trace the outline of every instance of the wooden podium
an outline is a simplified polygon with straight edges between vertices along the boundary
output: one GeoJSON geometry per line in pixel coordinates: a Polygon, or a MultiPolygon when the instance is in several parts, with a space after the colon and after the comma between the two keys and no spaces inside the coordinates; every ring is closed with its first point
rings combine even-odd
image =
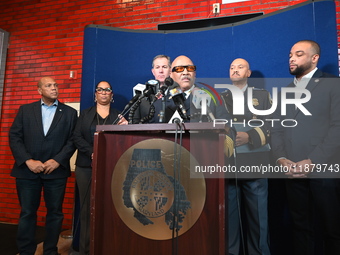
{"type": "MultiPolygon", "coordinates": [[[[185,255],[189,254],[202,255],[226,255],[227,240],[225,233],[226,227],[225,180],[222,174],[213,176],[208,173],[204,173],[205,190],[206,194],[204,204],[197,220],[187,231],[177,237],[164,240],[154,240],[137,233],[124,223],[113,202],[112,185],[117,163],[132,146],[141,142],[155,141],[153,139],[163,139],[158,141],[177,143],[180,133],[176,136],[175,132],[179,125],[175,124],[147,124],[143,125],[127,125],[123,126],[109,125],[97,126],[97,131],[94,138],[94,152],[91,199],[91,255],[102,255],[106,254],[113,255],[169,255],[176,254],[185,255]]],[[[213,123],[182,123],[182,147],[189,151],[197,160],[200,165],[216,166],[217,164],[224,167],[224,142],[227,131],[223,125],[217,125],[213,128],[213,123]]],[[[141,225],[142,230],[143,225],[133,219],[135,226],[141,225]]]]}

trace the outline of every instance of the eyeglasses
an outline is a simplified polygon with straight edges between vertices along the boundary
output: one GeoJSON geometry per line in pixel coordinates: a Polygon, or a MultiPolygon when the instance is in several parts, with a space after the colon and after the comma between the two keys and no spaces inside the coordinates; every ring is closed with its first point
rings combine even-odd
{"type": "Polygon", "coordinates": [[[96,87],[96,92],[100,93],[101,94],[105,92],[111,93],[112,91],[112,89],[110,88],[104,88],[106,89],[99,87],[97,89],[96,87]]]}
{"type": "Polygon", "coordinates": [[[196,66],[194,65],[189,65],[185,66],[177,66],[173,67],[172,72],[174,72],[179,73],[184,71],[184,69],[187,69],[188,72],[192,72],[196,71],[196,66]]]}

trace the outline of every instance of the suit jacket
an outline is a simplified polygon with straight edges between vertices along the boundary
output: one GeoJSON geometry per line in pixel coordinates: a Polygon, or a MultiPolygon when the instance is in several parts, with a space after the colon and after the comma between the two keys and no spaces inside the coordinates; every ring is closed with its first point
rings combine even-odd
{"type": "MultiPolygon", "coordinates": [[[[293,127],[283,127],[277,123],[272,130],[272,146],[275,161],[279,158],[284,157],[296,162],[306,159],[310,159],[315,164],[340,164],[340,79],[332,75],[325,73],[318,69],[313,76],[306,87],[311,93],[311,99],[306,103],[302,105],[312,114],[311,116],[305,115],[293,105],[287,105],[287,116],[281,116],[280,107],[278,107],[274,118],[283,119],[293,119],[297,121],[297,126],[293,127]]],[[[294,83],[290,83],[288,87],[295,87],[294,83]]],[[[323,176],[332,172],[328,171],[323,176]]],[[[314,172],[312,175],[318,174],[314,172]]]]}
{"type": "Polygon", "coordinates": [[[51,125],[46,135],[44,135],[42,119],[41,104],[41,100],[30,104],[22,105],[19,109],[18,113],[10,129],[9,136],[9,142],[15,162],[11,174],[13,177],[30,179],[41,178],[50,179],[70,177],[70,163],[69,161],[75,150],[75,147],[72,140],[72,135],[77,119],[77,114],[76,110],[59,102],[51,125]],[[42,163],[52,158],[61,165],[51,173],[47,174],[41,173],[37,174],[30,171],[25,162],[29,159],[40,160],[42,163]]]}
{"type": "MultiPolygon", "coordinates": [[[[91,126],[95,118],[97,113],[96,106],[91,107],[86,109],[82,111],[78,119],[74,133],[73,139],[76,147],[77,147],[78,151],[76,162],[76,166],[87,167],[91,167],[92,161],[91,156],[93,152],[93,139],[95,131],[95,126],[91,126]]],[[[119,111],[111,107],[109,115],[106,122],[108,124],[112,124],[116,119],[118,117],[119,111]]]]}

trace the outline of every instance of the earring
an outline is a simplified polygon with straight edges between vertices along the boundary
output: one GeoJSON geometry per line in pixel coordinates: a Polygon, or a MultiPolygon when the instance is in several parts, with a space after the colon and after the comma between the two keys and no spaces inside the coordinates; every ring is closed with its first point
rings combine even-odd
{"type": "Polygon", "coordinates": [[[112,103],[114,103],[114,99],[112,97],[111,102],[112,103]]]}
{"type": "Polygon", "coordinates": [[[97,98],[95,96],[94,100],[95,104],[97,102],[97,98]]]}

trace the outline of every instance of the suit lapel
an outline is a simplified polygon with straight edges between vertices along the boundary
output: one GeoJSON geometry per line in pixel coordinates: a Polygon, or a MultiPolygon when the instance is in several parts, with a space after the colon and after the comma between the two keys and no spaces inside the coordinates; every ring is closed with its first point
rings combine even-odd
{"type": "Polygon", "coordinates": [[[313,76],[307,85],[306,88],[307,89],[311,92],[313,91],[315,87],[319,84],[320,80],[321,75],[322,77],[322,72],[318,69],[313,76]]]}
{"type": "Polygon", "coordinates": [[[225,93],[221,93],[223,94],[221,95],[223,99],[225,106],[228,112],[232,114],[233,112],[233,99],[230,91],[229,90],[225,93]]]}
{"type": "MultiPolygon", "coordinates": [[[[293,119],[295,119],[297,114],[298,114],[299,110],[299,108],[296,108],[294,104],[287,104],[286,107],[286,116],[290,116],[293,119]]],[[[293,93],[287,93],[286,95],[287,99],[295,99],[295,94],[293,93]]],[[[290,87],[294,88],[296,87],[294,83],[293,81],[292,83],[287,86],[290,87]]]]}
{"type": "Polygon", "coordinates": [[[42,135],[44,136],[44,132],[43,128],[42,117],[41,105],[41,101],[38,101],[35,105],[34,103],[33,109],[34,115],[36,120],[37,126],[42,135]]]}
{"type": "MultiPolygon", "coordinates": [[[[323,74],[321,70],[318,69],[314,74],[313,76],[308,83],[306,87],[306,89],[312,93],[312,92],[315,88],[320,82],[320,78],[322,75],[323,74]]],[[[294,120],[301,111],[298,107],[296,110],[294,106],[293,105],[294,113],[294,120]]],[[[295,86],[294,84],[293,86],[295,86]]]]}

